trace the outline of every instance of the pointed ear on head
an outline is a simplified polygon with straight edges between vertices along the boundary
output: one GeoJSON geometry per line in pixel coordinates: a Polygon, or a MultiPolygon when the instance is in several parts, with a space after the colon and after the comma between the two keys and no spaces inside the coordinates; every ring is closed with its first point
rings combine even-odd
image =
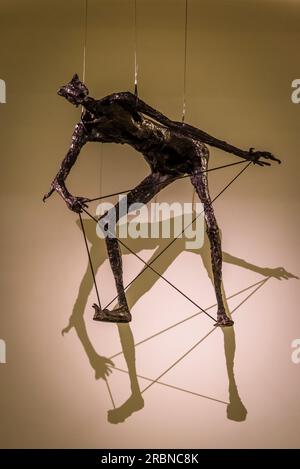
{"type": "Polygon", "coordinates": [[[71,81],[73,83],[80,81],[77,73],[75,73],[72,78],[71,81]]]}

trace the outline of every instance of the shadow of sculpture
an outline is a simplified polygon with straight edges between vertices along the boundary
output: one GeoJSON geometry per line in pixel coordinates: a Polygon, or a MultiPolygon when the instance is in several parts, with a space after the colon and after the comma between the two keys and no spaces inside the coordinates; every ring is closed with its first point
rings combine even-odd
{"type": "MultiPolygon", "coordinates": [[[[107,378],[112,371],[114,365],[111,358],[98,355],[89,338],[84,319],[84,313],[89,295],[93,287],[93,280],[90,272],[89,263],[82,280],[69,322],[62,332],[64,334],[74,328],[82,345],[97,379],[104,379],[107,383],[107,378]]],[[[144,402],[137,377],[135,347],[133,335],[129,323],[125,324],[117,324],[122,350],[127,366],[131,389],[131,395],[121,406],[108,411],[108,422],[117,424],[124,421],[134,412],[143,408],[144,402]]],[[[234,362],[236,345],[234,327],[222,328],[224,340],[224,347],[229,385],[229,403],[227,403],[227,418],[236,421],[242,421],[246,419],[247,411],[239,395],[234,372],[234,362]]],[[[298,278],[281,267],[275,268],[260,267],[223,251],[223,261],[244,268],[249,269],[264,276],[265,280],[258,282],[257,290],[270,278],[285,279],[298,278]]],[[[100,240],[96,233],[96,225],[93,220],[85,219],[84,225],[88,241],[91,245],[90,252],[93,264],[95,275],[107,258],[104,240],[100,240]]],[[[127,298],[131,310],[139,299],[151,289],[159,278],[148,268],[127,290],[127,298]]],[[[157,255],[171,240],[159,236],[158,238],[148,238],[126,239],[126,243],[133,251],[138,253],[143,250],[155,250],[148,262],[149,264],[157,255]]],[[[152,264],[156,270],[163,274],[179,255],[186,250],[184,237],[176,240],[169,249],[152,264]]],[[[189,251],[201,257],[203,264],[212,283],[213,279],[211,265],[209,240],[205,234],[203,247],[189,251]]],[[[231,316],[228,306],[225,293],[223,287],[223,296],[228,316],[231,316]]],[[[122,255],[129,255],[124,248],[122,255]]],[[[79,220],[76,225],[81,229],[79,220]]],[[[159,228],[159,233],[163,232],[159,228]]]]}

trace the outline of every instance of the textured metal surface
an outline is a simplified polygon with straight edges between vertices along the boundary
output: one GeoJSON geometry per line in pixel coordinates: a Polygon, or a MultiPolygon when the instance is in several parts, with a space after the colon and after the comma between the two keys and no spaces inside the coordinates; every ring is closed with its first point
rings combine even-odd
{"type": "MultiPolygon", "coordinates": [[[[88,142],[110,142],[130,145],[143,155],[150,168],[150,174],[133,190],[128,194],[127,201],[128,207],[135,202],[147,203],[163,188],[184,174],[189,174],[199,197],[204,206],[206,225],[211,248],[211,256],[216,296],[218,304],[218,325],[229,326],[234,323],[226,316],[221,290],[222,272],[222,252],[219,231],[210,198],[206,173],[209,151],[205,144],[211,145],[263,166],[271,164],[267,160],[281,162],[270,153],[265,151],[243,150],[213,137],[201,130],[184,123],[171,120],[129,92],[115,93],[98,100],[89,97],[87,88],[75,74],[71,81],[59,89],[58,94],[64,97],[72,104],[76,106],[82,105],[84,109],[80,122],[75,126],[70,147],[52,184],[50,190],[44,197],[44,202],[55,190],[59,193],[72,211],[79,213],[87,206],[88,199],[83,197],[74,197],[66,188],[65,181],[83,146],[88,142]]],[[[127,303],[123,284],[122,261],[118,240],[112,237],[106,237],[107,250],[117,289],[120,307],[109,316],[109,312],[96,310],[95,319],[116,322],[130,321],[131,317],[127,303]]],[[[116,224],[119,216],[117,209],[116,224]]],[[[109,211],[104,217],[110,217],[109,211]]]]}

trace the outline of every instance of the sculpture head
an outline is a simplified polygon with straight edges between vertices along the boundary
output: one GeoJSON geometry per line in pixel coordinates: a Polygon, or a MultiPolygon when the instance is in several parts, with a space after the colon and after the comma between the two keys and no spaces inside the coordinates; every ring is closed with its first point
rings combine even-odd
{"type": "Polygon", "coordinates": [[[88,88],[81,81],[76,73],[72,78],[70,82],[60,88],[57,93],[67,99],[69,102],[77,107],[82,104],[86,97],[88,96],[89,92],[88,88]]]}

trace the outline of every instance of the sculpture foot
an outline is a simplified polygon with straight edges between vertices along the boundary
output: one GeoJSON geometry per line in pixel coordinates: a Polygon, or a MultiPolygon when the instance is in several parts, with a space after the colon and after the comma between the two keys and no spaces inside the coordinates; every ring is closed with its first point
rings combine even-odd
{"type": "Polygon", "coordinates": [[[222,314],[218,314],[217,318],[217,322],[213,325],[215,326],[224,327],[228,327],[233,326],[234,322],[224,313],[220,313],[222,314]]]}
{"type": "Polygon", "coordinates": [[[112,311],[110,311],[107,309],[102,310],[97,304],[94,304],[93,307],[95,310],[93,320],[98,321],[106,322],[121,323],[127,323],[131,321],[132,317],[126,306],[121,306],[117,308],[112,311]]]}
{"type": "Polygon", "coordinates": [[[240,399],[238,397],[237,400],[230,403],[227,407],[227,418],[234,421],[239,422],[245,421],[247,417],[247,410],[240,399]]]}
{"type": "Polygon", "coordinates": [[[132,395],[124,404],[117,408],[108,411],[108,422],[115,424],[122,423],[135,412],[141,410],[144,406],[144,401],[141,395],[136,396],[132,395]]]}

